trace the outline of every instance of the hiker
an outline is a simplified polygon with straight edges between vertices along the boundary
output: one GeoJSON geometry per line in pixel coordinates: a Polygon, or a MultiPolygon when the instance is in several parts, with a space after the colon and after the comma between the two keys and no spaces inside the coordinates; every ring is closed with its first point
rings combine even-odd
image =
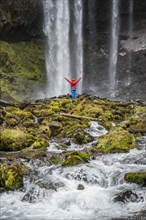
{"type": "Polygon", "coordinates": [[[72,79],[71,81],[65,77],[65,78],[71,85],[71,86],[72,99],[74,99],[76,98],[76,84],[81,80],[81,76],[78,80],[72,79]]]}

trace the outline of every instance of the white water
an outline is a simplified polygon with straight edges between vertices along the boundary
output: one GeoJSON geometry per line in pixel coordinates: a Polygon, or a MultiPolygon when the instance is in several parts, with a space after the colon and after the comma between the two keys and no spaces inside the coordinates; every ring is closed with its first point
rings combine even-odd
{"type": "Polygon", "coordinates": [[[83,73],[83,55],[82,38],[82,6],[82,0],[74,0],[74,13],[75,17],[74,26],[74,44],[75,60],[76,60],[74,68],[75,73],[72,73],[72,77],[76,77],[76,79],[80,77],[82,77],[82,80],[79,82],[78,87],[78,93],[82,94],[81,93],[82,91],[83,73]]]}
{"type": "MultiPolygon", "coordinates": [[[[64,78],[66,77],[71,79],[72,75],[71,70],[71,61],[72,57],[70,45],[70,26],[72,22],[70,19],[70,9],[69,0],[43,0],[44,6],[45,22],[44,27],[44,31],[46,35],[47,39],[46,59],[47,79],[47,84],[46,95],[47,97],[56,96],[69,93],[70,92],[69,85],[64,78]]],[[[76,45],[76,50],[75,59],[77,60],[76,65],[74,71],[76,71],[78,76],[83,76],[82,45],[82,0],[74,0],[74,12],[75,16],[74,29],[74,45],[76,45]]],[[[80,86],[80,93],[81,91],[81,84],[80,86]]]]}
{"type": "Polygon", "coordinates": [[[110,82],[109,86],[111,95],[111,97],[115,97],[116,83],[116,77],[117,65],[118,49],[118,45],[119,35],[118,37],[119,31],[119,0],[112,0],[112,13],[111,30],[111,34],[110,51],[110,57],[109,62],[110,60],[109,71],[110,82]]]}
{"type": "MultiPolygon", "coordinates": [[[[92,0],[92,5],[90,0],[89,2],[88,0],[88,22],[89,38],[88,40],[89,42],[88,50],[91,51],[92,51],[93,54],[95,50],[96,52],[97,39],[98,33],[96,29],[96,0],[92,0]]],[[[93,88],[94,81],[93,80],[94,75],[96,75],[98,70],[98,67],[96,71],[96,68],[92,68],[93,67],[91,66],[97,65],[97,61],[94,61],[93,56],[90,55],[88,58],[89,59],[88,63],[92,69],[91,75],[88,79],[88,88],[89,92],[91,89],[91,91],[95,90],[93,88]]]]}
{"type": "MultiPolygon", "coordinates": [[[[134,184],[127,184],[124,180],[124,174],[127,172],[142,171],[146,170],[146,136],[138,139],[141,142],[139,150],[135,149],[128,152],[130,153],[102,155],[97,157],[88,163],[76,166],[76,167],[65,167],[50,165],[52,166],[40,165],[40,160],[32,160],[29,165],[34,170],[35,174],[32,179],[25,179],[25,187],[24,191],[5,193],[1,196],[1,206],[0,211],[1,215],[1,219],[22,220],[54,220],[67,219],[108,220],[121,217],[123,220],[127,217],[133,216],[135,213],[146,209],[146,188],[143,188],[134,184]],[[126,190],[132,190],[132,192],[137,194],[138,198],[135,202],[129,200],[126,203],[114,202],[114,199],[118,193],[125,191],[126,190]],[[30,195],[28,201],[22,201],[23,197],[29,194],[30,191],[34,191],[30,195]],[[81,184],[84,186],[84,190],[78,190],[78,185],[81,184]]],[[[100,127],[96,122],[92,124],[91,131],[94,137],[98,139],[102,132],[105,133],[105,129],[100,127]]]]}
{"type": "Polygon", "coordinates": [[[129,58],[128,62],[129,64],[128,69],[129,67],[128,79],[126,83],[128,85],[132,84],[131,83],[131,79],[132,75],[131,73],[132,63],[132,56],[133,40],[133,0],[130,1],[129,10],[129,45],[130,49],[129,54],[129,58]]]}

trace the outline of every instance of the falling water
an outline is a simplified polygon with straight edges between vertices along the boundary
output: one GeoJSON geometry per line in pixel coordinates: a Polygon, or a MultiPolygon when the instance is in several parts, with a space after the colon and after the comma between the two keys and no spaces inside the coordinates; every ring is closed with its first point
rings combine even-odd
{"type": "MultiPolygon", "coordinates": [[[[46,35],[47,39],[48,46],[46,52],[46,58],[47,80],[47,84],[46,95],[51,96],[65,94],[69,92],[69,87],[68,83],[64,79],[64,77],[70,78],[72,77],[71,70],[71,61],[70,40],[70,26],[72,21],[70,21],[70,0],[44,0],[45,24],[44,31],[46,35]]],[[[82,69],[82,0],[74,0],[75,7],[74,12],[76,18],[76,22],[74,24],[74,31],[75,33],[74,42],[77,46],[76,53],[76,60],[78,61],[76,66],[77,70],[76,70],[81,76],[83,72],[82,69]]]]}
{"type": "Polygon", "coordinates": [[[119,28],[119,0],[113,0],[112,3],[112,16],[111,29],[112,27],[111,34],[111,39],[110,56],[110,64],[109,68],[110,82],[110,88],[111,96],[113,97],[115,96],[116,78],[117,61],[118,49],[118,42],[119,36],[118,38],[119,28]]]}
{"type": "Polygon", "coordinates": [[[97,37],[96,25],[96,21],[95,23],[96,17],[96,0],[92,0],[92,5],[90,1],[88,3],[88,21],[89,37],[89,48],[88,48],[90,56],[89,54],[89,64],[92,71],[91,70],[92,77],[89,77],[88,82],[88,89],[91,90],[93,89],[93,83],[92,76],[93,78],[95,74],[96,76],[96,68],[92,68],[93,65],[95,67],[97,65],[97,61],[90,55],[93,53],[94,53],[96,46],[97,40],[96,35],[97,37]]]}
{"type": "Polygon", "coordinates": [[[129,49],[130,47],[129,52],[129,60],[128,58],[129,65],[129,70],[128,79],[126,84],[129,85],[131,84],[131,74],[132,60],[132,45],[133,31],[132,32],[133,24],[133,0],[130,0],[129,11],[129,49]]]}
{"type": "Polygon", "coordinates": [[[70,72],[70,67],[69,46],[69,22],[70,18],[69,13],[69,5],[68,1],[64,0],[57,1],[51,0],[44,0],[45,20],[45,33],[47,37],[48,47],[46,53],[46,64],[48,80],[47,87],[47,96],[59,95],[60,94],[67,92],[67,86],[64,82],[64,76],[68,77],[70,72]]]}
{"type": "MultiPolygon", "coordinates": [[[[83,77],[83,56],[82,39],[82,0],[74,0],[74,19],[73,30],[74,39],[73,43],[74,47],[74,54],[75,64],[72,69],[73,69],[72,77],[78,78],[79,76],[83,77]]],[[[82,89],[82,81],[81,81],[78,86],[78,92],[81,93],[82,89]]]]}

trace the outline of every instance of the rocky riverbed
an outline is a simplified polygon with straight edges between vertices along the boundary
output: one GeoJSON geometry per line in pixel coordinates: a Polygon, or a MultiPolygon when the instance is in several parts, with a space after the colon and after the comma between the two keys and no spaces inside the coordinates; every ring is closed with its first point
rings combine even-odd
{"type": "MultiPolygon", "coordinates": [[[[125,102],[103,99],[85,94],[79,96],[76,100],[71,100],[69,96],[55,97],[51,99],[37,100],[22,103],[14,102],[8,105],[4,101],[1,110],[1,120],[0,169],[0,190],[2,194],[2,201],[11,200],[6,205],[6,209],[2,206],[2,215],[3,219],[9,218],[14,219],[19,219],[20,215],[19,205],[17,211],[17,215],[14,211],[16,203],[12,208],[10,212],[6,212],[11,202],[14,204],[11,198],[12,195],[20,201],[21,199],[21,208],[25,204],[33,203],[37,206],[45,200],[52,203],[51,209],[56,210],[58,205],[60,207],[57,214],[51,214],[55,219],[59,219],[59,214],[62,210],[66,210],[62,218],[63,220],[67,215],[67,209],[65,195],[70,198],[72,189],[81,190],[84,197],[88,195],[94,205],[90,208],[87,200],[78,201],[85,203],[89,210],[88,215],[89,219],[94,216],[92,210],[97,210],[93,201],[97,199],[92,194],[95,189],[95,194],[105,197],[106,203],[105,208],[101,212],[101,219],[106,219],[106,213],[110,213],[108,206],[109,199],[113,200],[118,211],[115,216],[111,214],[110,218],[124,216],[122,208],[118,208],[118,203],[126,204],[126,216],[137,215],[140,211],[144,211],[146,197],[145,193],[146,177],[146,165],[145,161],[146,153],[145,143],[146,123],[146,105],[137,101],[125,102]],[[55,202],[57,198],[65,204],[64,208],[55,202]],[[127,210],[130,204],[132,214],[127,210]],[[137,209],[134,211],[134,207],[137,203],[137,209]],[[114,187],[111,193],[111,187],[114,187]],[[101,192],[98,187],[102,188],[101,192]],[[14,194],[9,192],[14,191],[14,194]]],[[[69,214],[69,219],[77,217],[85,218],[84,208],[79,206],[83,212],[74,210],[72,215],[69,214]]],[[[27,214],[23,208],[23,215],[24,219],[29,219],[33,210],[29,209],[27,214]]],[[[35,212],[38,219],[44,219],[51,215],[46,215],[35,212]]],[[[77,198],[76,192],[72,198],[77,198]]],[[[71,199],[74,205],[79,205],[71,199]]]]}

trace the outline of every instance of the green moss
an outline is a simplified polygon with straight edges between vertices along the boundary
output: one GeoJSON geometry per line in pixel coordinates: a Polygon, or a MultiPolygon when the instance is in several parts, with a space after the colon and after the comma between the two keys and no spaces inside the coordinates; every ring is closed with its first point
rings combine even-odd
{"type": "Polygon", "coordinates": [[[146,112],[146,106],[135,106],[134,111],[135,114],[138,115],[143,115],[144,114],[145,116],[146,112]]]}
{"type": "Polygon", "coordinates": [[[37,85],[37,86],[41,85],[42,82],[44,82],[45,64],[44,46],[42,42],[41,41],[37,42],[29,42],[9,43],[1,41],[0,42],[0,48],[1,48],[0,52],[1,68],[0,66],[1,78],[1,97],[4,99],[10,99],[11,97],[15,99],[20,99],[25,98],[30,97],[32,92],[33,92],[33,86],[37,85]]]}
{"type": "Polygon", "coordinates": [[[40,149],[41,148],[45,150],[46,150],[49,145],[48,141],[46,139],[42,138],[38,138],[33,144],[33,148],[36,149],[40,149]]]}
{"type": "Polygon", "coordinates": [[[65,157],[65,159],[62,164],[62,166],[73,166],[83,163],[88,162],[90,158],[89,155],[85,154],[87,153],[81,152],[75,152],[71,153],[67,153],[65,157]]]}
{"type": "Polygon", "coordinates": [[[6,128],[2,130],[1,131],[1,135],[0,150],[9,151],[13,151],[20,150],[26,147],[29,147],[33,142],[33,136],[19,129],[12,129],[6,128]]]}
{"type": "Polygon", "coordinates": [[[36,151],[32,148],[24,148],[26,149],[22,149],[21,151],[22,153],[26,153],[29,152],[27,153],[34,152],[36,151]]]}
{"type": "Polygon", "coordinates": [[[37,133],[42,134],[48,135],[46,136],[49,137],[51,136],[51,128],[50,130],[49,126],[44,125],[40,125],[39,128],[39,132],[37,133]]]}
{"type": "Polygon", "coordinates": [[[81,130],[76,131],[76,132],[73,136],[73,142],[77,144],[81,144],[79,145],[84,144],[91,142],[92,140],[93,142],[93,137],[89,134],[80,129],[81,130]]]}
{"type": "Polygon", "coordinates": [[[52,156],[50,159],[51,162],[56,165],[60,164],[62,161],[62,159],[60,157],[56,156],[52,156]]]}
{"type": "Polygon", "coordinates": [[[29,127],[38,128],[39,128],[39,124],[35,123],[34,120],[30,119],[27,120],[26,119],[23,123],[23,126],[27,128],[29,127]]]}
{"type": "Polygon", "coordinates": [[[142,134],[146,132],[146,107],[144,106],[138,106],[136,105],[133,110],[133,113],[129,116],[130,115],[126,115],[126,119],[128,119],[130,124],[129,125],[129,130],[130,130],[134,133],[142,133],[142,134]]]}
{"type": "Polygon", "coordinates": [[[33,113],[35,116],[40,117],[49,117],[54,115],[55,114],[53,110],[49,108],[48,110],[47,105],[45,109],[44,110],[42,106],[40,106],[40,107],[34,110],[33,113]]]}
{"type": "Polygon", "coordinates": [[[3,187],[8,190],[15,190],[20,188],[23,187],[23,177],[25,173],[27,170],[26,166],[22,165],[24,164],[13,163],[9,165],[8,163],[2,163],[4,164],[0,164],[0,180],[1,178],[2,182],[0,182],[0,187],[3,187]]]}
{"type": "Polygon", "coordinates": [[[127,152],[131,149],[137,146],[135,144],[135,140],[134,136],[127,131],[120,127],[113,127],[110,131],[109,133],[104,135],[99,138],[99,141],[95,148],[98,151],[104,153],[118,153],[127,152]]]}
{"type": "Polygon", "coordinates": [[[78,190],[84,190],[86,188],[81,184],[78,185],[78,190]]]}
{"type": "Polygon", "coordinates": [[[142,185],[146,185],[146,173],[138,172],[128,172],[130,173],[126,173],[124,176],[125,181],[129,182],[130,183],[134,183],[142,185]]]}

